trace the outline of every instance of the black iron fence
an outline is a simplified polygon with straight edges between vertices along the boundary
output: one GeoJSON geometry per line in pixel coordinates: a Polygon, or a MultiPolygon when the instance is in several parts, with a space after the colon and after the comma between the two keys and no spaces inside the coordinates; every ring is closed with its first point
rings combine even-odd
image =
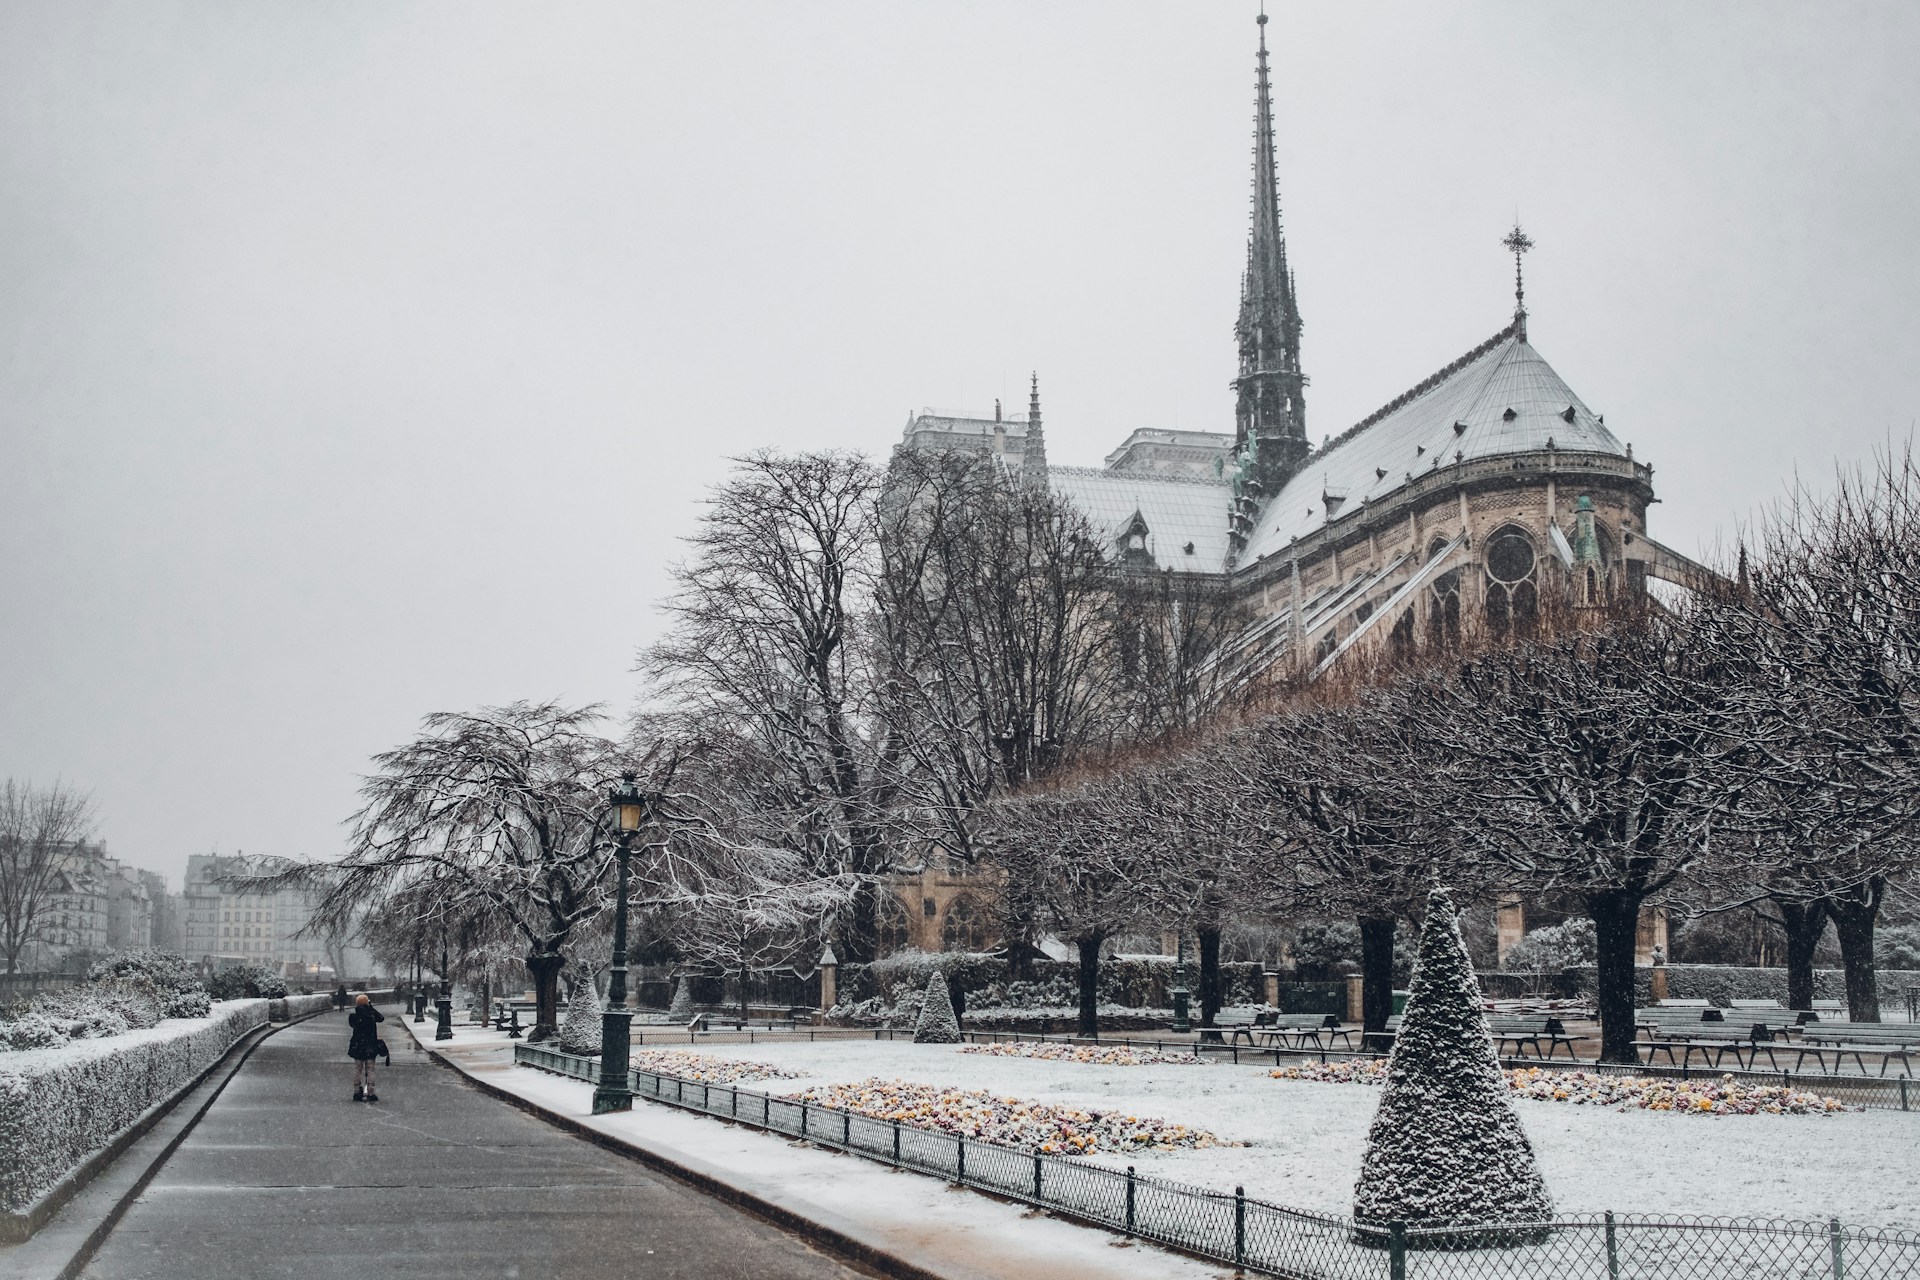
{"type": "MultiPolygon", "coordinates": [[[[1920,1273],[1920,1232],[1864,1229],[1839,1223],[1588,1214],[1504,1228],[1455,1229],[1363,1224],[1348,1218],[1310,1213],[1249,1198],[1240,1187],[1230,1194],[1088,1162],[1025,1151],[731,1085],[711,1084],[635,1069],[630,1078],[636,1096],[777,1133],[932,1176],[1237,1267],[1300,1280],[1588,1280],[1909,1280],[1920,1273]]],[[[515,1062],[583,1080],[597,1080],[595,1060],[523,1043],[515,1045],[515,1062]]]]}

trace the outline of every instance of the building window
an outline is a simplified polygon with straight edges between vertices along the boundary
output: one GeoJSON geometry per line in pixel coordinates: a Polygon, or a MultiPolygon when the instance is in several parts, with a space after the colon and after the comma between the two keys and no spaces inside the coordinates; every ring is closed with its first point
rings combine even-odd
{"type": "Polygon", "coordinates": [[[910,918],[907,909],[895,894],[883,889],[879,893],[876,905],[876,953],[883,956],[899,951],[908,946],[910,938],[910,918]]]}
{"type": "Polygon", "coordinates": [[[943,951],[977,952],[985,950],[989,944],[990,934],[987,920],[970,895],[962,895],[955,898],[947,909],[942,928],[941,942],[943,951]]]}
{"type": "Polygon", "coordinates": [[[1461,639],[1460,578],[1459,570],[1451,570],[1437,577],[1431,587],[1432,598],[1429,604],[1428,644],[1436,649],[1452,649],[1457,647],[1461,639]]]}
{"type": "Polygon", "coordinates": [[[1505,526],[1488,540],[1485,561],[1487,577],[1485,612],[1490,631],[1499,638],[1517,631],[1523,634],[1530,632],[1537,617],[1537,591],[1533,581],[1537,559],[1531,540],[1525,532],[1514,526],[1505,526]]]}

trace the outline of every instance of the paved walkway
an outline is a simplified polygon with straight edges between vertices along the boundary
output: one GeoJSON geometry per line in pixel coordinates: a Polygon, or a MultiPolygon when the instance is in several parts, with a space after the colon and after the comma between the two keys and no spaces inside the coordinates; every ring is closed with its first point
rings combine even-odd
{"type": "Polygon", "coordinates": [[[861,1275],[773,1226],[493,1100],[427,1059],[399,1027],[386,1028],[394,1065],[380,1073],[380,1104],[353,1103],[344,1016],[331,1013],[283,1031],[264,1042],[116,1227],[83,1274],[91,1280],[247,1280],[259,1277],[478,1280],[483,1277],[564,1280],[781,1278],[847,1280],[861,1275]]]}

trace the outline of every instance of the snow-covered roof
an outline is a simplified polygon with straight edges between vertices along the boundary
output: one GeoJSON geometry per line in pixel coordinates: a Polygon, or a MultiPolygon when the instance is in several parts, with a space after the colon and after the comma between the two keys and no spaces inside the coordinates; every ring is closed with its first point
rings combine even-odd
{"type": "Polygon", "coordinates": [[[1149,530],[1149,548],[1158,567],[1209,572],[1221,572],[1227,554],[1231,489],[1225,482],[1177,475],[1083,467],[1048,466],[1050,489],[1072,500],[1097,528],[1117,543],[1138,513],[1149,530]]]}
{"type": "Polygon", "coordinates": [[[1438,466],[1551,448],[1626,456],[1626,450],[1515,328],[1510,328],[1375,413],[1313,455],[1264,510],[1243,555],[1243,564],[1277,552],[1369,502],[1378,501],[1438,466]]]}

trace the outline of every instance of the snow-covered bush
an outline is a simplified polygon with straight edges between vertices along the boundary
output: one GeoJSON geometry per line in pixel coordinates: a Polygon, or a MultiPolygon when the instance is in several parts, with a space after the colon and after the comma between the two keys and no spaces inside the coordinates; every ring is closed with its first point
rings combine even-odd
{"type": "Polygon", "coordinates": [[[94,964],[88,971],[88,980],[97,983],[112,979],[143,978],[161,992],[181,992],[201,987],[201,983],[191,963],[181,954],[157,948],[140,948],[122,952],[94,964]]]}
{"type": "Polygon", "coordinates": [[[1370,1129],[1355,1192],[1354,1218],[1377,1226],[1399,1220],[1417,1226],[1475,1226],[1543,1222],[1552,1216],[1552,1202],[1516,1113],[1482,1010],[1481,995],[1449,896],[1437,889],[1430,895],[1407,1005],[1388,1065],[1385,1089],[1370,1129]]]}
{"type": "Polygon", "coordinates": [[[1586,918],[1574,918],[1562,924],[1534,930],[1508,950],[1502,968],[1509,973],[1556,973],[1571,968],[1596,964],[1597,932],[1593,922],[1586,918]]]}
{"type": "MultiPolygon", "coordinates": [[[[266,1020],[265,1000],[226,1003],[205,1019],[164,1025],[107,1039],[74,1041],[0,1056],[0,1153],[0,1210],[17,1210],[31,1202],[152,1107],[197,1078],[245,1032],[266,1020]]],[[[11,1029],[39,1015],[29,1015],[8,1025],[11,1029]]]]}
{"type": "Polygon", "coordinates": [[[81,1027],[76,1022],[40,1012],[30,1012],[16,1019],[0,1024],[0,1043],[13,1050],[30,1050],[50,1047],[70,1041],[81,1027]]]}
{"type": "Polygon", "coordinates": [[[676,979],[668,1012],[668,1021],[681,1023],[690,1022],[694,1014],[692,996],[688,980],[683,977],[676,979]]]}
{"type": "Polygon", "coordinates": [[[559,1046],[564,1052],[587,1055],[599,1054],[601,1045],[602,1005],[594,982],[589,974],[581,971],[574,984],[567,1012],[559,1028],[559,1046]]]}
{"type": "Polygon", "coordinates": [[[163,1016],[169,1018],[204,1018],[211,1012],[212,998],[205,988],[196,986],[185,990],[172,992],[167,995],[163,1007],[163,1016]]]}
{"type": "Polygon", "coordinates": [[[914,1043],[952,1044],[962,1040],[958,1021],[954,1013],[944,974],[936,969],[929,976],[913,1037],[914,1043]]]}
{"type": "Polygon", "coordinates": [[[287,989],[284,979],[270,970],[259,966],[244,966],[219,971],[206,983],[213,1000],[224,1000],[286,997],[287,989]]]}

